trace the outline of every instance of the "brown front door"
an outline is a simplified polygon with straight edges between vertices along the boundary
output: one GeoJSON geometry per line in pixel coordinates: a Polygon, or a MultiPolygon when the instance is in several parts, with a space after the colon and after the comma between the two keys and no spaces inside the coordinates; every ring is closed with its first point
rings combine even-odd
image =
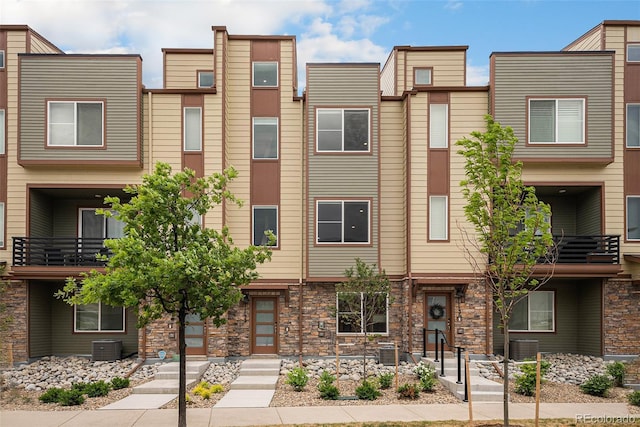
{"type": "Polygon", "coordinates": [[[252,348],[251,350],[253,354],[277,354],[277,297],[252,297],[252,348]]]}
{"type": "MultiPolygon", "coordinates": [[[[427,330],[427,350],[435,350],[435,330],[438,329],[444,336],[449,344],[453,346],[452,333],[451,298],[451,293],[445,293],[427,292],[425,299],[425,326],[427,330]]],[[[440,345],[442,334],[438,335],[438,345],[440,345]]],[[[445,351],[451,350],[445,343],[445,351]]]]}
{"type": "Polygon", "coordinates": [[[206,324],[197,314],[188,314],[186,318],[185,333],[185,339],[187,347],[186,352],[187,355],[206,355],[206,332],[206,324]]]}

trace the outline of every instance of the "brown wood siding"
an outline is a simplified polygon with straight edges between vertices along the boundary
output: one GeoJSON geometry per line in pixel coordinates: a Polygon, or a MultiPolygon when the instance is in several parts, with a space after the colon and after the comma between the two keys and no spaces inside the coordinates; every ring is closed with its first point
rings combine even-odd
{"type": "Polygon", "coordinates": [[[206,113],[204,107],[204,96],[200,94],[196,94],[194,95],[183,95],[182,98],[181,120],[182,124],[182,129],[181,133],[182,137],[182,142],[181,146],[182,154],[182,169],[187,168],[193,169],[197,177],[204,177],[204,143],[205,139],[204,124],[206,113]],[[197,151],[184,151],[184,107],[199,107],[201,110],[201,150],[197,151]]]}
{"type": "Polygon", "coordinates": [[[379,229],[378,195],[379,189],[379,64],[316,64],[307,66],[307,112],[308,192],[307,198],[308,262],[307,276],[312,277],[341,277],[346,269],[354,264],[354,258],[358,257],[368,263],[379,263],[378,239],[379,229]],[[318,198],[339,200],[352,199],[370,199],[370,245],[336,245],[326,246],[316,245],[315,226],[315,202],[318,198]],[[365,154],[357,153],[317,154],[315,148],[316,112],[317,108],[366,108],[370,110],[370,153],[365,154]]]}
{"type": "Polygon", "coordinates": [[[449,185],[450,181],[449,176],[449,149],[429,149],[428,154],[427,177],[428,195],[448,195],[450,189],[449,185]]]}
{"type": "Polygon", "coordinates": [[[139,80],[140,76],[141,58],[133,56],[96,57],[45,55],[26,55],[20,57],[20,121],[19,125],[20,137],[19,161],[79,162],[88,161],[138,164],[140,160],[141,93],[139,80]],[[105,99],[105,149],[91,150],[74,147],[50,149],[46,149],[47,131],[47,99],[65,99],[69,100],[96,99],[105,99]]]}
{"type": "Polygon", "coordinates": [[[640,149],[626,149],[624,156],[625,169],[624,170],[624,175],[625,195],[636,195],[640,194],[640,166],[640,149]]]}
{"type": "Polygon", "coordinates": [[[279,117],[280,107],[279,98],[280,100],[279,90],[260,88],[262,89],[251,90],[251,101],[252,117],[279,117]]]}
{"type": "MultiPolygon", "coordinates": [[[[624,119],[623,140],[624,147],[623,156],[624,166],[623,170],[624,180],[624,196],[634,195],[640,195],[640,148],[635,147],[631,148],[626,148],[626,132],[627,120],[626,113],[627,109],[626,105],[629,103],[640,103],[640,64],[636,63],[630,63],[625,61],[624,74],[624,119]]],[[[625,214],[624,224],[627,224],[627,210],[625,201],[624,216],[625,214]]],[[[627,234],[625,231],[624,237],[626,241],[627,234]]],[[[626,57],[626,51],[624,55],[626,57]]]]}
{"type": "Polygon", "coordinates": [[[251,176],[257,178],[252,180],[252,186],[251,201],[252,205],[271,205],[278,206],[280,201],[280,162],[276,161],[252,161],[251,168],[251,176]]]}
{"type": "Polygon", "coordinates": [[[613,114],[612,96],[613,59],[611,54],[579,54],[575,53],[557,54],[494,54],[492,71],[494,79],[493,98],[495,109],[493,113],[495,119],[503,125],[510,125],[519,141],[515,151],[515,156],[530,159],[559,158],[607,159],[613,156],[612,130],[613,114]],[[527,97],[547,97],[552,98],[573,97],[586,99],[586,145],[579,144],[569,145],[527,145],[527,97]]]}

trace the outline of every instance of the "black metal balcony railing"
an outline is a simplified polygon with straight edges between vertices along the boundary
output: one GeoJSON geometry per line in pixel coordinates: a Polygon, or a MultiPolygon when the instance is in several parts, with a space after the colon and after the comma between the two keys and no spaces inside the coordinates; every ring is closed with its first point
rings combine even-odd
{"type": "Polygon", "coordinates": [[[620,235],[595,235],[575,236],[565,235],[563,236],[554,236],[554,240],[558,250],[557,263],[583,263],[618,264],[620,259],[619,247],[620,239],[620,235]]]}
{"type": "Polygon", "coordinates": [[[104,239],[100,238],[47,238],[25,237],[13,237],[13,266],[103,266],[107,263],[103,260],[97,259],[102,255],[109,255],[108,249],[104,247],[104,239]]]}

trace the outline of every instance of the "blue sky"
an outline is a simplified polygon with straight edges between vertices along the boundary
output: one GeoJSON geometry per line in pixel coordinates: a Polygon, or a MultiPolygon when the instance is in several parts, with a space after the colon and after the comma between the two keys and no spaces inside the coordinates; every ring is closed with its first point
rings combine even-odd
{"type": "MultiPolygon", "coordinates": [[[[592,0],[575,1],[527,0],[268,0],[0,0],[0,24],[26,24],[68,53],[135,53],[143,56],[144,84],[149,88],[159,88],[162,84],[162,48],[199,48],[212,46],[211,25],[225,25],[231,34],[282,34],[295,35],[297,39],[299,68],[302,74],[305,62],[377,62],[383,64],[394,45],[427,46],[468,45],[468,85],[483,85],[488,81],[488,65],[490,52],[513,51],[540,51],[559,50],[604,20],[640,20],[640,1],[592,0]]],[[[304,74],[298,77],[304,87],[304,74]]]]}

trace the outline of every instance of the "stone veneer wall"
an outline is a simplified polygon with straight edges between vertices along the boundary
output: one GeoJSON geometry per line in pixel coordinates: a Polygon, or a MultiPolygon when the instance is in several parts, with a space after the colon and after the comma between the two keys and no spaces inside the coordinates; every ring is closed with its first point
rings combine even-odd
{"type": "Polygon", "coordinates": [[[638,313],[640,306],[640,294],[634,292],[640,291],[639,287],[633,285],[630,279],[608,279],[604,286],[603,335],[604,333],[604,355],[640,355],[640,342],[637,338],[640,334],[640,317],[638,313]]]}
{"type": "Polygon", "coordinates": [[[0,345],[4,356],[8,350],[8,344],[11,343],[12,351],[11,357],[3,357],[2,362],[8,363],[12,358],[13,363],[28,361],[28,329],[27,308],[28,302],[27,281],[10,281],[2,298],[5,308],[5,315],[10,316],[11,322],[8,330],[1,338],[2,342],[0,345]]]}

